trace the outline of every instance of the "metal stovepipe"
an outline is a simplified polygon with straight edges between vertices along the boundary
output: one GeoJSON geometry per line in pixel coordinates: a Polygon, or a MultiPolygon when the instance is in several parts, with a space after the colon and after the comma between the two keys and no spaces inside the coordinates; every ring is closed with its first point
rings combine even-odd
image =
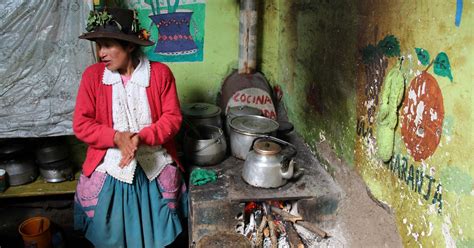
{"type": "Polygon", "coordinates": [[[256,57],[257,53],[256,49],[257,43],[257,17],[256,0],[240,0],[240,12],[239,35],[239,65],[238,72],[241,74],[250,74],[256,72],[256,57]]]}

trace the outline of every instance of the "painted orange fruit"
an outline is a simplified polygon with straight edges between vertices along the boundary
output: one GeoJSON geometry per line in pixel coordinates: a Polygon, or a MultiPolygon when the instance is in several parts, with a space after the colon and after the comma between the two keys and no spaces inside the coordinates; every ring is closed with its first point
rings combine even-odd
{"type": "Polygon", "coordinates": [[[442,125],[444,117],[444,110],[442,93],[436,80],[432,75],[425,71],[413,79],[410,84],[401,109],[402,120],[401,121],[401,133],[408,152],[413,157],[415,161],[420,161],[426,159],[434,153],[440,141],[442,132],[442,125]]]}

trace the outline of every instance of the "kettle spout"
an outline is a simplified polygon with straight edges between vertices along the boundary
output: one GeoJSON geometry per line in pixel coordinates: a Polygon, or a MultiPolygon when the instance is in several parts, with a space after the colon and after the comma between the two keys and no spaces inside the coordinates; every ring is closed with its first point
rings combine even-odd
{"type": "Polygon", "coordinates": [[[280,171],[282,178],[287,179],[291,179],[293,176],[295,162],[292,158],[289,163],[288,168],[286,172],[281,171],[281,168],[280,171]]]}

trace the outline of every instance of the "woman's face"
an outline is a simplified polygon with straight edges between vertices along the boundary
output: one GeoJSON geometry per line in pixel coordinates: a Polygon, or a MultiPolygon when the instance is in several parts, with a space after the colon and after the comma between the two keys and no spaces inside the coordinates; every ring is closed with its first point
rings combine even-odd
{"type": "Polygon", "coordinates": [[[98,52],[100,59],[105,65],[109,70],[122,72],[123,71],[127,71],[128,66],[132,64],[131,61],[131,51],[134,48],[129,47],[123,48],[116,40],[107,38],[99,39],[96,40],[98,52]]]}

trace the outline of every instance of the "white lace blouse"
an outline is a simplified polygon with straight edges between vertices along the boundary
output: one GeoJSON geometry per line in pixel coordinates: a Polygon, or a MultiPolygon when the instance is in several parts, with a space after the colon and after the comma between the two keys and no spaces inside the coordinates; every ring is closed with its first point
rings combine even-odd
{"type": "MultiPolygon", "coordinates": [[[[132,74],[130,81],[124,86],[122,82],[120,74],[116,71],[111,71],[105,68],[102,84],[112,85],[112,108],[113,128],[118,131],[127,131],[136,133],[152,123],[151,116],[146,89],[148,87],[150,79],[150,63],[147,58],[142,57],[139,64],[132,74]]],[[[109,148],[102,162],[96,169],[96,171],[105,172],[117,179],[123,182],[132,183],[137,165],[141,166],[150,181],[155,179],[166,165],[173,162],[172,158],[162,146],[152,146],[141,145],[138,149],[135,157],[128,166],[120,169],[119,164],[122,157],[119,148],[109,148]]]]}

